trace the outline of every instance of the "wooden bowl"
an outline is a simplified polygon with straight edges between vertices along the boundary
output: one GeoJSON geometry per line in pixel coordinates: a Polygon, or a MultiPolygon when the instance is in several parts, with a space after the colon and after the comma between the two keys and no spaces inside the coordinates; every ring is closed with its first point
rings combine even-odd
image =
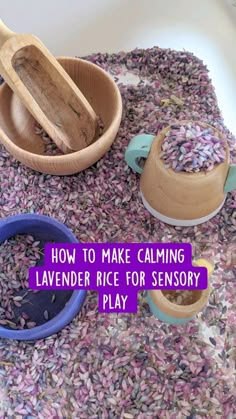
{"type": "Polygon", "coordinates": [[[114,141],[120,125],[122,114],[122,101],[119,89],[109,74],[94,64],[78,58],[62,57],[56,58],[79,88],[93,108],[95,112],[101,119],[104,125],[103,135],[87,147],[79,151],[64,155],[49,156],[44,154],[44,143],[40,136],[35,134],[35,121],[31,114],[28,112],[19,99],[12,91],[5,82],[0,88],[0,141],[12,156],[28,167],[39,172],[55,175],[69,175],[80,172],[97,162],[109,149],[114,141]]]}
{"type": "Polygon", "coordinates": [[[178,305],[168,300],[165,295],[167,291],[156,290],[152,290],[148,291],[148,302],[151,310],[156,317],[165,322],[173,324],[183,324],[193,319],[197,313],[201,311],[207,304],[209,298],[210,292],[209,288],[205,290],[194,290],[194,303],[187,305],[178,305]]]}
{"type": "MultiPolygon", "coordinates": [[[[223,163],[216,165],[210,172],[199,172],[195,173],[177,172],[170,168],[166,168],[164,163],[160,156],[162,143],[166,133],[171,127],[167,127],[160,132],[155,138],[152,143],[150,151],[142,172],[140,183],[140,188],[143,200],[154,210],[168,219],[177,220],[188,220],[184,225],[191,225],[191,219],[194,223],[203,222],[204,218],[212,217],[219,211],[225,200],[224,186],[229,169],[229,149],[225,140],[226,157],[223,163]]],[[[218,135],[222,137],[222,134],[214,128],[218,135]]],[[[209,128],[209,125],[201,123],[201,124],[209,128]]],[[[181,121],[181,124],[191,121],[181,121]]]]}

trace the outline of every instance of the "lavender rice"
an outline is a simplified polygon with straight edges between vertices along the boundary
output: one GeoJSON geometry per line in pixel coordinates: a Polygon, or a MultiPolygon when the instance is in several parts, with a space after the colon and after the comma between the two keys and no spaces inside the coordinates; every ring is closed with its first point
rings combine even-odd
{"type": "Polygon", "coordinates": [[[10,329],[15,329],[19,330],[28,329],[41,325],[57,315],[64,307],[71,296],[73,291],[47,290],[33,290],[29,289],[29,268],[37,265],[43,263],[44,253],[41,243],[29,235],[18,235],[0,244],[0,262],[1,266],[0,279],[0,326],[10,329]]]}
{"type": "Polygon", "coordinates": [[[178,125],[172,125],[166,134],[162,143],[160,158],[165,162],[165,168],[170,168],[177,172],[183,172],[194,173],[202,171],[209,172],[217,165],[224,162],[226,155],[225,141],[217,132],[214,128],[203,126],[199,123],[194,122],[194,123],[189,122],[189,123],[178,125]]]}
{"type": "Polygon", "coordinates": [[[27,306],[29,303],[29,294],[34,291],[29,289],[28,276],[29,267],[36,266],[41,257],[41,250],[39,247],[39,242],[34,240],[32,236],[28,235],[26,236],[17,236],[1,244],[0,245],[0,263],[1,267],[0,280],[0,325],[10,328],[19,329],[19,330],[36,326],[36,322],[32,322],[28,314],[24,310],[20,314],[16,315],[16,309],[25,306],[27,311],[27,306]]]}
{"type": "Polygon", "coordinates": [[[0,145],[0,166],[1,180],[0,217],[29,212],[54,216],[73,230],[80,242],[191,242],[193,247],[193,258],[206,257],[215,267],[209,306],[195,320],[181,327],[163,324],[151,315],[145,295],[139,294],[139,309],[137,314],[98,314],[96,293],[90,293],[82,310],[72,323],[57,335],[32,343],[17,342],[0,340],[0,417],[14,419],[53,418],[90,419],[184,419],[234,419],[236,415],[236,315],[235,259],[236,251],[236,192],[229,193],[222,209],[213,219],[202,225],[184,228],[168,226],[153,218],[143,206],[139,196],[139,178],[124,162],[124,152],[131,138],[142,131],[155,135],[163,128],[182,120],[203,121],[222,131],[229,146],[232,162],[236,163],[236,141],[224,125],[207,69],[203,62],[190,53],[156,48],[146,50],[138,49],[128,53],[92,55],[86,58],[109,72],[118,84],[122,95],[124,108],[122,123],[116,140],[111,150],[97,163],[84,172],[74,176],[62,177],[39,174],[25,167],[13,158],[0,145]]]}

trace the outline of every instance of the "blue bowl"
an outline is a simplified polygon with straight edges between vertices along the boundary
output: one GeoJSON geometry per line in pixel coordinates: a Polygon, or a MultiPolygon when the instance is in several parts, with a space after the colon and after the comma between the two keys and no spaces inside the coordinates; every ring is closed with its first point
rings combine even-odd
{"type": "Polygon", "coordinates": [[[159,310],[152,300],[152,299],[149,292],[147,294],[147,298],[150,309],[154,316],[163,322],[175,325],[181,325],[186,323],[192,320],[195,316],[194,316],[187,318],[175,318],[168,315],[167,315],[159,310]]]}
{"type": "MultiPolygon", "coordinates": [[[[0,220],[0,243],[5,241],[16,235],[29,234],[42,243],[50,242],[51,241],[65,243],[78,243],[78,241],[71,231],[64,225],[53,218],[46,216],[34,214],[20,214],[22,215],[11,216],[0,220]]],[[[66,306],[50,320],[31,329],[19,330],[10,329],[0,326],[0,337],[5,338],[19,340],[36,340],[48,337],[58,332],[71,322],[81,309],[86,297],[87,290],[71,291],[71,295],[67,302],[66,306]]],[[[37,294],[34,294],[35,298],[41,293],[37,294]]],[[[65,291],[56,291],[62,293],[65,291]]]]}

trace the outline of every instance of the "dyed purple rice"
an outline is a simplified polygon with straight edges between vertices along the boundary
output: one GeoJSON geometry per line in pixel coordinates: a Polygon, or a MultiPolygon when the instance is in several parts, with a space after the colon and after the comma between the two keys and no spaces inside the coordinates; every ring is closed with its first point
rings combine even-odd
{"type": "Polygon", "coordinates": [[[225,141],[218,134],[214,128],[208,127],[210,128],[195,122],[182,125],[172,125],[165,136],[162,145],[161,158],[165,163],[165,168],[170,168],[177,172],[184,172],[193,173],[201,171],[210,171],[217,165],[223,162],[226,158],[225,141]]]}
{"type": "Polygon", "coordinates": [[[42,250],[39,246],[40,242],[35,240],[32,236],[29,235],[25,236],[17,236],[5,242],[0,245],[0,261],[1,265],[0,284],[0,324],[16,329],[22,329],[34,327],[35,323],[31,321],[27,314],[16,316],[14,309],[14,306],[19,308],[23,305],[27,306],[29,294],[33,291],[29,289],[28,278],[28,268],[36,265],[42,254],[42,250]],[[22,295],[16,295],[20,292],[22,295]]]}
{"type": "Polygon", "coordinates": [[[205,122],[222,131],[229,144],[232,162],[236,163],[236,141],[224,125],[206,66],[191,53],[156,48],[138,49],[128,53],[112,54],[96,54],[86,58],[112,73],[120,88],[124,107],[122,123],[117,138],[110,151],[97,163],[79,175],[58,177],[36,173],[15,160],[0,146],[0,166],[1,182],[0,217],[27,212],[53,216],[70,227],[81,242],[188,242],[192,244],[194,258],[204,257],[216,266],[212,281],[213,290],[208,307],[193,321],[183,326],[173,326],[162,323],[152,316],[144,295],[139,292],[139,309],[137,314],[98,314],[96,293],[90,292],[81,312],[68,327],[52,337],[32,343],[0,340],[0,417],[15,419],[27,418],[116,419],[180,419],[185,418],[234,419],[236,415],[235,367],[236,357],[236,309],[235,264],[232,255],[236,255],[236,192],[228,194],[223,208],[213,219],[199,226],[182,228],[169,226],[156,220],[146,211],[138,197],[140,180],[124,162],[124,152],[131,138],[141,132],[155,134],[163,128],[182,120],[193,120],[205,122]],[[182,99],[184,105],[180,106],[172,101],[165,108],[161,104],[162,99],[170,98],[173,94],[182,99]],[[209,336],[216,340],[216,346],[210,342],[209,336]]]}

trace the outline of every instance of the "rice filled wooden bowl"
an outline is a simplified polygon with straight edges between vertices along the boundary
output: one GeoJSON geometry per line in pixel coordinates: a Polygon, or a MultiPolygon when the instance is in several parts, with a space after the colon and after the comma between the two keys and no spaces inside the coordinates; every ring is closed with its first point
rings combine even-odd
{"type": "Polygon", "coordinates": [[[91,166],[96,162],[108,151],[115,139],[120,125],[122,114],[122,102],[120,93],[118,87],[109,74],[96,65],[87,61],[78,58],[62,57],[56,58],[79,88],[93,108],[95,112],[102,122],[103,128],[101,136],[95,142],[83,149],[69,154],[55,155],[49,155],[45,154],[45,145],[43,140],[37,133],[36,122],[32,116],[26,109],[18,98],[6,83],[0,86],[0,141],[12,156],[28,167],[39,172],[54,175],[69,175],[80,172],[91,166]]]}

